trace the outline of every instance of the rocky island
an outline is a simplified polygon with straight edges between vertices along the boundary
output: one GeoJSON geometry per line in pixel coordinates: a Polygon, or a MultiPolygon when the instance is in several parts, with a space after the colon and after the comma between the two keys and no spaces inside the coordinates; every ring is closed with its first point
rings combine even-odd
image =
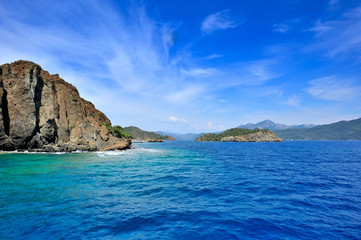
{"type": "Polygon", "coordinates": [[[37,64],[27,61],[20,60],[9,64],[0,65],[0,150],[21,150],[50,152],[59,151],[71,151],[80,150],[87,151],[125,149],[129,148],[131,144],[130,139],[121,138],[113,136],[109,131],[107,127],[111,124],[110,120],[90,102],[81,98],[78,91],[74,86],[60,78],[58,74],[51,75],[37,64]]]}
{"type": "Polygon", "coordinates": [[[212,133],[206,134],[199,137],[194,140],[197,141],[211,141],[234,142],[282,142],[282,139],[277,136],[271,131],[267,129],[265,129],[261,130],[256,128],[257,129],[250,130],[252,129],[237,128],[233,128],[218,134],[212,133]]]}

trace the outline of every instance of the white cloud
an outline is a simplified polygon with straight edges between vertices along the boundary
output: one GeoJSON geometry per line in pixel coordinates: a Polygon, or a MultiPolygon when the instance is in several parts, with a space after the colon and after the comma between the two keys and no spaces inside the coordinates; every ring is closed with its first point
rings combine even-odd
{"type": "Polygon", "coordinates": [[[314,25],[309,31],[314,32],[316,37],[317,43],[311,46],[309,50],[325,50],[330,57],[334,57],[339,55],[350,54],[356,54],[358,58],[361,51],[361,7],[358,7],[347,12],[343,15],[341,19],[337,20],[327,21],[318,20],[314,25]]]}
{"type": "Polygon", "coordinates": [[[331,21],[321,22],[319,19],[310,30],[309,28],[310,31],[314,32],[319,36],[324,34],[333,30],[338,23],[339,25],[339,22],[337,21],[331,21]]]}
{"type": "Polygon", "coordinates": [[[183,118],[179,118],[172,116],[168,118],[171,122],[180,122],[185,123],[188,121],[182,117],[183,118]]]}
{"type": "Polygon", "coordinates": [[[280,23],[274,24],[273,27],[273,31],[275,32],[286,33],[288,32],[300,22],[300,20],[298,19],[290,19],[280,23]]]}
{"type": "Polygon", "coordinates": [[[180,70],[180,72],[186,74],[186,75],[198,78],[205,78],[210,77],[216,74],[217,72],[218,71],[214,68],[192,68],[194,69],[184,70],[185,69],[180,70]]]}
{"type": "Polygon", "coordinates": [[[225,30],[230,28],[234,28],[239,26],[239,23],[231,19],[231,18],[228,14],[229,10],[225,10],[207,16],[201,25],[201,29],[202,33],[206,34],[210,34],[215,31],[218,30],[225,30]]]}
{"type": "Polygon", "coordinates": [[[284,33],[288,32],[288,31],[290,27],[284,23],[277,23],[279,24],[274,24],[273,27],[273,31],[275,32],[279,32],[284,33]]]}
{"type": "Polygon", "coordinates": [[[176,122],[177,120],[177,118],[173,116],[169,117],[169,120],[173,122],[176,122]]]}
{"type": "Polygon", "coordinates": [[[329,76],[321,78],[315,79],[309,82],[310,87],[304,90],[316,98],[328,100],[342,101],[347,100],[352,100],[356,98],[361,96],[361,86],[354,86],[352,81],[348,79],[338,79],[334,76],[329,76]]]}
{"type": "Polygon", "coordinates": [[[274,74],[271,72],[269,70],[266,65],[260,64],[253,64],[249,66],[248,65],[247,69],[251,74],[261,80],[266,80],[270,79],[274,77],[274,74]]]}
{"type": "Polygon", "coordinates": [[[208,56],[207,55],[206,59],[214,59],[222,57],[224,55],[218,54],[212,54],[208,56]]]}
{"type": "Polygon", "coordinates": [[[260,85],[272,79],[279,77],[284,74],[279,69],[278,62],[274,60],[258,60],[260,61],[255,61],[244,63],[244,64],[241,69],[241,71],[239,77],[241,80],[243,85],[253,86],[260,85]]]}

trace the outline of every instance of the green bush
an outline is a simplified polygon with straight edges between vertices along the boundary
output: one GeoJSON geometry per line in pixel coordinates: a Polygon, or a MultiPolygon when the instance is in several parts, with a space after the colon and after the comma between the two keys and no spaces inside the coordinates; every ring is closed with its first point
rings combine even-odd
{"type": "Polygon", "coordinates": [[[107,127],[108,131],[114,136],[120,138],[132,138],[132,136],[128,133],[125,131],[124,132],[124,128],[118,125],[112,126],[110,124],[104,123],[103,125],[107,127]]]}

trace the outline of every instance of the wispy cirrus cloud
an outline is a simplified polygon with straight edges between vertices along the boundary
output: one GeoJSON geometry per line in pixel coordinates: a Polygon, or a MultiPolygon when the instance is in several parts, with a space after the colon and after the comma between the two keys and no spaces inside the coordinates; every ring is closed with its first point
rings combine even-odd
{"type": "Polygon", "coordinates": [[[214,59],[222,57],[222,55],[220,54],[212,54],[208,56],[207,55],[206,59],[214,59]]]}
{"type": "Polygon", "coordinates": [[[356,59],[357,57],[358,59],[361,52],[361,7],[358,7],[347,12],[343,15],[341,19],[324,21],[320,20],[316,21],[313,27],[308,30],[314,32],[316,37],[317,43],[311,46],[311,50],[321,50],[326,51],[328,56],[333,57],[340,55],[347,54],[353,54],[357,53],[356,59]]]}
{"type": "Polygon", "coordinates": [[[273,27],[273,31],[276,32],[284,33],[288,32],[290,28],[289,25],[284,24],[286,23],[276,23],[278,24],[274,24],[273,27]]]}
{"type": "Polygon", "coordinates": [[[289,32],[292,28],[300,22],[300,20],[298,19],[290,19],[283,22],[279,23],[273,25],[273,32],[285,33],[289,32]]]}
{"type": "Polygon", "coordinates": [[[213,76],[217,73],[217,69],[213,68],[192,68],[194,69],[189,69],[187,70],[181,69],[180,72],[188,76],[200,78],[205,78],[213,76]]]}
{"type": "Polygon", "coordinates": [[[208,15],[204,20],[201,25],[201,29],[202,33],[206,34],[210,34],[218,30],[225,30],[231,28],[235,28],[242,24],[232,19],[229,15],[229,10],[224,10],[213,14],[208,15]]]}
{"type": "Polygon", "coordinates": [[[310,94],[315,98],[327,100],[342,101],[353,100],[356,98],[361,96],[361,86],[355,85],[351,79],[339,79],[334,76],[329,76],[321,78],[315,79],[309,82],[310,87],[306,88],[305,91],[310,94]]]}

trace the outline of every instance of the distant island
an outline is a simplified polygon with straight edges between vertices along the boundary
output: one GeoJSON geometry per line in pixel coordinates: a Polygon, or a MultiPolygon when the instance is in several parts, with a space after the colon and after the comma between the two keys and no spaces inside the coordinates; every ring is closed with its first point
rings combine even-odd
{"type": "Polygon", "coordinates": [[[77,89],[72,85],[61,78],[56,74],[52,75],[33,62],[20,60],[9,64],[0,65],[0,150],[4,150],[9,151],[13,150],[43,152],[73,151],[80,150],[85,151],[108,150],[120,150],[130,148],[131,144],[130,140],[120,132],[115,131],[109,119],[90,102],[80,97],[77,89]]]}
{"type": "Polygon", "coordinates": [[[282,139],[277,136],[271,131],[267,129],[257,129],[259,128],[253,129],[237,128],[233,128],[218,134],[214,133],[209,133],[201,136],[195,139],[195,141],[212,141],[233,142],[282,142],[282,139]]]}
{"type": "Polygon", "coordinates": [[[133,126],[128,126],[130,127],[124,127],[124,132],[132,139],[137,140],[135,141],[150,142],[162,142],[165,140],[175,140],[175,138],[171,136],[159,134],[154,132],[145,131],[137,127],[133,126]]]}

